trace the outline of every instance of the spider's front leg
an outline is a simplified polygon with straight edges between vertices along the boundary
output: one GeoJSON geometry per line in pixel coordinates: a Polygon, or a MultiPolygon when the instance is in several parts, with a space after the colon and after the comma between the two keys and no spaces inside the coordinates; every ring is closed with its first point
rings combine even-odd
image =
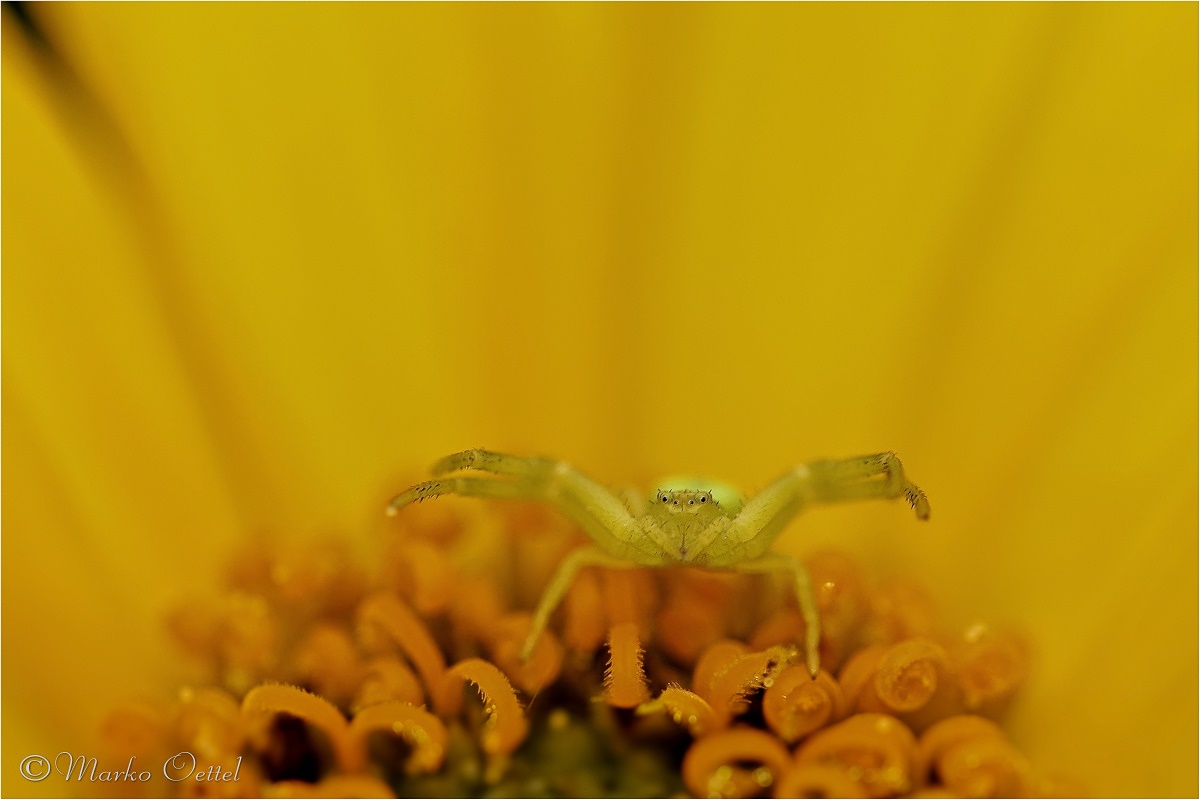
{"type": "Polygon", "coordinates": [[[841,460],[818,461],[807,466],[809,484],[812,488],[814,500],[818,502],[837,502],[879,498],[890,499],[903,496],[915,512],[918,519],[927,520],[930,515],[930,507],[924,492],[907,478],[899,459],[893,451],[841,460]]]}
{"type": "Polygon", "coordinates": [[[848,459],[819,461],[797,467],[778,479],[748,501],[733,522],[726,547],[744,559],[753,558],[765,552],[769,544],[795,515],[810,503],[832,503],[873,499],[893,499],[903,496],[914,510],[918,519],[928,520],[931,508],[924,492],[906,477],[901,462],[894,453],[888,452],[848,459]]]}
{"type": "Polygon", "coordinates": [[[510,499],[539,500],[550,503],[582,528],[601,550],[615,558],[641,565],[654,565],[663,562],[663,553],[672,551],[674,544],[657,530],[648,530],[638,524],[623,501],[612,492],[566,463],[545,458],[517,456],[482,450],[469,450],[449,456],[436,463],[432,469],[435,479],[416,485],[393,498],[386,511],[392,516],[406,505],[447,494],[510,499]],[[474,470],[474,475],[457,473],[474,470]]]}
{"type": "Polygon", "coordinates": [[[671,543],[650,537],[636,523],[623,502],[610,491],[565,463],[539,457],[523,457],[481,450],[469,450],[446,457],[433,466],[434,479],[416,485],[395,497],[387,507],[390,516],[406,505],[446,494],[510,499],[541,500],[552,504],[587,533],[597,546],[576,551],[564,561],[546,589],[535,613],[531,629],[522,651],[522,657],[527,659],[554,610],[562,599],[580,568],[591,565],[622,567],[660,563],[663,546],[671,543]],[[477,475],[459,475],[455,473],[469,470],[476,471],[477,475]]]}
{"type": "Polygon", "coordinates": [[[905,477],[900,460],[891,452],[835,461],[821,461],[794,469],[751,498],[728,526],[719,535],[706,536],[707,560],[710,565],[757,572],[786,571],[792,575],[797,601],[806,623],[806,662],[811,674],[816,675],[819,664],[820,621],[810,579],[804,567],[793,559],[767,552],[770,545],[788,523],[809,503],[828,503],[877,498],[887,499],[904,496],[921,520],[929,519],[930,509],[925,493],[905,477]]]}
{"type": "Polygon", "coordinates": [[[471,450],[454,454],[438,461],[431,469],[435,479],[419,483],[392,498],[386,510],[389,517],[397,514],[404,506],[447,494],[467,496],[533,500],[547,499],[549,485],[552,481],[555,464],[547,459],[519,457],[479,450],[471,450]],[[514,476],[514,480],[492,477],[485,478],[460,476],[452,474],[469,468],[496,475],[514,476]]]}

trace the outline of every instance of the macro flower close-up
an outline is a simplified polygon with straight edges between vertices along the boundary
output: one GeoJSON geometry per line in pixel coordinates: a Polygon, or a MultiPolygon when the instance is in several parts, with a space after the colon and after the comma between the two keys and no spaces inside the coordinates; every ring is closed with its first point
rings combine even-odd
{"type": "Polygon", "coordinates": [[[1196,796],[1198,784],[1197,8],[1195,4],[6,4],[2,12],[2,697],[0,787],[5,796],[1196,796]],[[723,520],[700,545],[711,557],[687,568],[678,512],[723,520]]]}

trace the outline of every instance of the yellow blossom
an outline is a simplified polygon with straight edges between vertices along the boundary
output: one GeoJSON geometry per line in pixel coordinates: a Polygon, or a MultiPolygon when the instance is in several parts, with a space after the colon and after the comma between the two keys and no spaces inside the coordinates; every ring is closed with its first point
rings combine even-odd
{"type": "Polygon", "coordinates": [[[681,469],[755,488],[799,461],[888,449],[900,452],[936,507],[925,527],[880,504],[811,512],[779,544],[799,554],[838,544],[881,573],[919,577],[958,625],[988,619],[1021,626],[1034,643],[1032,675],[1008,731],[1024,753],[1106,795],[1197,794],[1197,205],[1196,6],[1184,4],[958,5],[333,5],[55,4],[3,12],[3,783],[6,794],[58,793],[61,782],[28,783],[16,770],[28,753],[84,752],[114,701],[178,686],[182,668],[165,650],[160,620],[173,599],[212,584],[220,555],[255,531],[301,536],[332,532],[355,548],[375,548],[385,499],[436,457],[473,445],[566,457],[611,484],[646,484],[681,469]]]}

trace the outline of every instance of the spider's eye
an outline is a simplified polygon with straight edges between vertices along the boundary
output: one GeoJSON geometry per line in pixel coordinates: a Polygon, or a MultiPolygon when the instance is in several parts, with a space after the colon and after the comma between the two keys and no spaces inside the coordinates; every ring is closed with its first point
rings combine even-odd
{"type": "Polygon", "coordinates": [[[666,503],[667,501],[668,503],[668,499],[667,495],[663,494],[661,498],[662,502],[666,503]]]}
{"type": "Polygon", "coordinates": [[[678,500],[674,500],[673,503],[677,505],[679,501],[678,500]]]}
{"type": "Polygon", "coordinates": [[[694,505],[695,501],[693,500],[689,500],[688,503],[690,505],[694,505]]]}
{"type": "Polygon", "coordinates": [[[701,496],[700,499],[700,501],[702,504],[706,502],[707,498],[707,496],[701,496]]]}

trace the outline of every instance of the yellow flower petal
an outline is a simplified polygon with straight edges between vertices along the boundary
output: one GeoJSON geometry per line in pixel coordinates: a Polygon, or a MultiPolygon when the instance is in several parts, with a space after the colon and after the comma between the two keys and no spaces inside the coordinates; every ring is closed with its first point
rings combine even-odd
{"type": "Polygon", "coordinates": [[[563,456],[614,485],[683,470],[755,487],[801,460],[894,448],[933,501],[934,521],[922,527],[886,504],[812,512],[778,546],[804,554],[832,543],[935,588],[942,609],[1010,623],[1031,635],[1031,677],[1010,735],[1022,752],[1110,794],[1189,795],[1197,793],[1196,9],[1194,5],[293,6],[68,4],[30,8],[57,61],[30,47],[7,9],[3,21],[4,785],[53,792],[14,773],[23,754],[75,747],[113,698],[166,673],[154,624],[175,592],[209,583],[217,554],[248,532],[378,534],[385,495],[435,457],[473,444],[563,456]]]}

